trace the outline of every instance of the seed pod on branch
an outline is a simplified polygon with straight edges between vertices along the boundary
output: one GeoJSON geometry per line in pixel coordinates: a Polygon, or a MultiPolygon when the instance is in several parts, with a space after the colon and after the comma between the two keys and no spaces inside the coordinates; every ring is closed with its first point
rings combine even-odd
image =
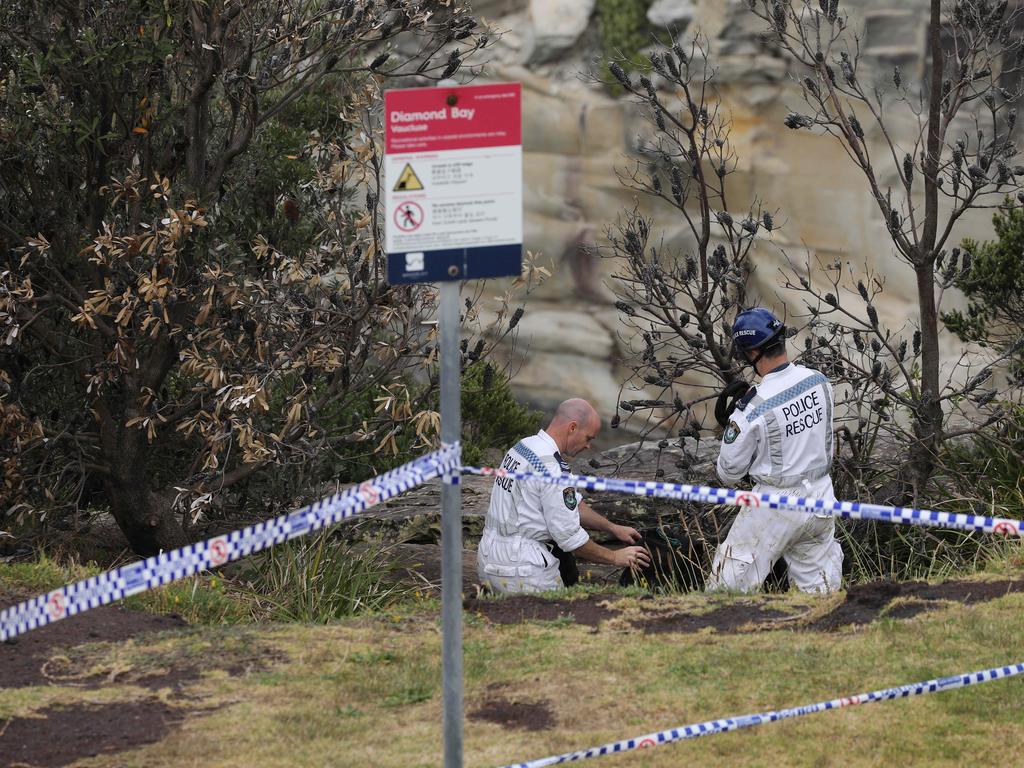
{"type": "Polygon", "coordinates": [[[653,68],[658,74],[667,79],[669,79],[669,74],[661,57],[657,52],[652,52],[648,58],[653,68]]]}
{"type": "Polygon", "coordinates": [[[786,32],[788,22],[785,4],[780,0],[773,0],[772,26],[781,38],[786,32]]]}
{"type": "Polygon", "coordinates": [[[814,124],[812,117],[793,112],[789,112],[784,119],[784,124],[789,128],[794,130],[804,128],[808,128],[814,124]]]}
{"type": "Polygon", "coordinates": [[[877,328],[879,323],[877,312],[874,306],[869,302],[866,307],[866,311],[870,322],[873,327],[877,328]]]}
{"type": "Polygon", "coordinates": [[[674,199],[678,205],[682,205],[683,201],[683,183],[681,173],[677,167],[673,167],[671,172],[672,184],[672,193],[674,199]]]}
{"type": "Polygon", "coordinates": [[[459,69],[462,63],[460,54],[458,50],[456,50],[451,53],[447,64],[442,74],[441,79],[447,79],[453,76],[459,69]]]}
{"type": "Polygon", "coordinates": [[[901,218],[897,210],[891,210],[889,214],[889,230],[894,233],[899,233],[901,229],[901,218]]]}
{"type": "Polygon", "coordinates": [[[857,139],[864,140],[865,135],[862,127],[855,115],[851,115],[849,120],[852,131],[857,139]]]}
{"type": "Polygon", "coordinates": [[[523,307],[517,307],[509,321],[509,330],[514,329],[522,318],[524,313],[523,307]]]}
{"type": "Polygon", "coordinates": [[[657,95],[652,82],[648,77],[642,75],[639,79],[639,84],[646,90],[649,100],[653,102],[657,102],[657,95]]]}
{"type": "Polygon", "coordinates": [[[627,75],[619,63],[612,61],[608,66],[610,72],[623,87],[628,90],[632,90],[632,85],[627,75]]]}

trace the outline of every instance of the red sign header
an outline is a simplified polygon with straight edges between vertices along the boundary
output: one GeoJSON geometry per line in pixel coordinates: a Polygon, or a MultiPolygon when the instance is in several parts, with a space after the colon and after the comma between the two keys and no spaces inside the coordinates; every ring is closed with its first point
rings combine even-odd
{"type": "Polygon", "coordinates": [[[438,87],[390,90],[385,92],[385,120],[386,154],[394,154],[521,145],[521,88],[519,83],[471,86],[438,87]]]}

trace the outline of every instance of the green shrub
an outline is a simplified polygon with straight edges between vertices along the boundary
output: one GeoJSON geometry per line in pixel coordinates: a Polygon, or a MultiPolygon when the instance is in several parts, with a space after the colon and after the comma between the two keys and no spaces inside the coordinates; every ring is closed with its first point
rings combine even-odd
{"type": "Polygon", "coordinates": [[[519,403],[512,394],[507,374],[494,368],[489,362],[479,361],[468,366],[462,375],[462,415],[463,463],[477,466],[483,459],[487,449],[498,449],[503,453],[517,441],[523,437],[537,432],[541,425],[542,414],[519,403]]]}
{"type": "MultiPolygon", "coordinates": [[[[965,341],[976,342],[984,346],[1016,343],[1024,330],[1024,209],[1014,207],[1008,199],[1005,206],[992,214],[996,240],[983,242],[965,240],[959,249],[954,249],[937,268],[940,278],[962,290],[969,301],[966,310],[955,310],[941,314],[944,325],[965,341]]],[[[1011,362],[1017,373],[1021,371],[1022,360],[1020,354],[1011,362]]]]}
{"type": "Polygon", "coordinates": [[[610,60],[618,61],[627,72],[638,71],[648,71],[652,65],[639,51],[652,43],[652,30],[646,16],[652,0],[597,0],[596,11],[602,53],[601,74],[603,79],[612,83],[607,87],[613,95],[621,95],[622,89],[611,77],[608,67],[610,60]]]}

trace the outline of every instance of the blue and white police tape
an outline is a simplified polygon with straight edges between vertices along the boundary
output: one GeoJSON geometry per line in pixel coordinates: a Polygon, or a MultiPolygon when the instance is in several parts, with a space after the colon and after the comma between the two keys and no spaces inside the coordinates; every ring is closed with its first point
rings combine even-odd
{"type": "Polygon", "coordinates": [[[1024,663],[1015,664],[873,691],[792,708],[702,722],[643,735],[587,749],[505,766],[502,768],[537,768],[652,747],[705,736],[856,705],[947,691],[1024,674],[1024,663]]]}
{"type": "Polygon", "coordinates": [[[331,525],[358,514],[384,500],[438,477],[455,480],[460,462],[460,445],[455,443],[360,484],[323,499],[289,514],[175,550],[169,551],[81,581],[15,605],[0,612],[0,642],[53,622],[224,564],[331,525]]]}
{"type": "Polygon", "coordinates": [[[1024,522],[1012,519],[842,501],[830,501],[783,495],[759,493],[706,486],[564,474],[557,474],[513,472],[498,468],[479,468],[462,466],[462,472],[470,474],[503,476],[595,491],[608,491],[634,495],[659,497],[744,507],[784,508],[815,514],[827,514],[842,518],[874,520],[899,524],[949,528],[1015,537],[1020,536],[1024,522]]]}

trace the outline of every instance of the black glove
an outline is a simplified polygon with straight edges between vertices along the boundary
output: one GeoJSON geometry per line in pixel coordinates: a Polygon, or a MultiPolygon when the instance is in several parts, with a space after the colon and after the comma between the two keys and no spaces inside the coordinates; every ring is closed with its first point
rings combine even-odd
{"type": "Polygon", "coordinates": [[[715,417],[718,424],[724,428],[728,425],[729,418],[735,409],[737,404],[749,390],[750,386],[748,383],[740,379],[736,379],[729,383],[718,396],[715,407],[715,417]]]}

